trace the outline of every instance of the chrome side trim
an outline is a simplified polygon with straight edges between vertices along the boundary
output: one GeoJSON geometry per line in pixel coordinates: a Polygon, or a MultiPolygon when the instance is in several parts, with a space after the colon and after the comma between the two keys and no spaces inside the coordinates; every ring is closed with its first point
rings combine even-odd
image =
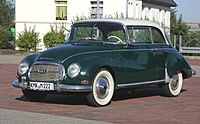
{"type": "Polygon", "coordinates": [[[65,91],[68,92],[91,92],[92,90],[92,86],[84,86],[72,85],[68,85],[60,84],[59,86],[59,90],[65,92],[65,91]]]}
{"type": "Polygon", "coordinates": [[[136,83],[122,84],[118,84],[118,88],[120,88],[132,86],[142,85],[146,84],[150,84],[162,82],[165,82],[165,79],[161,80],[152,81],[140,82],[136,83]]]}
{"type": "MultiPolygon", "coordinates": [[[[87,86],[73,85],[69,85],[61,84],[57,83],[56,86],[57,84],[56,89],[56,91],[59,92],[91,92],[92,90],[92,86],[87,86]]],[[[16,88],[28,89],[27,88],[29,87],[27,85],[25,86],[24,87],[22,82],[19,82],[15,80],[15,81],[12,82],[12,86],[16,88]]]]}

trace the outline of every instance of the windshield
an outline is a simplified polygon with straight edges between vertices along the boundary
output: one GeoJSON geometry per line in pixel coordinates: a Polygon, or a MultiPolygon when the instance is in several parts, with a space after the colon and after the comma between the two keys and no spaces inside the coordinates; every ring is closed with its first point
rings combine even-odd
{"type": "Polygon", "coordinates": [[[75,42],[84,42],[82,41],[91,42],[106,42],[117,43],[121,43],[126,42],[126,37],[124,29],[122,25],[117,23],[105,22],[87,22],[83,23],[77,23],[72,26],[71,32],[69,37],[68,42],[72,43],[75,42]]]}

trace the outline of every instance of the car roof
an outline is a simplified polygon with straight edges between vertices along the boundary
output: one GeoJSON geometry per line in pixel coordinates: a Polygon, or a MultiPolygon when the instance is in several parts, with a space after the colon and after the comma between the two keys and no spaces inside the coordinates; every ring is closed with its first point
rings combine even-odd
{"type": "Polygon", "coordinates": [[[156,23],[151,21],[138,19],[124,18],[106,18],[102,19],[102,18],[100,19],[93,19],[85,20],[77,22],[77,23],[92,22],[107,22],[120,23],[126,26],[132,26],[130,25],[137,26],[150,26],[155,27],[159,29],[163,32],[164,32],[164,30],[160,25],[156,23]]]}

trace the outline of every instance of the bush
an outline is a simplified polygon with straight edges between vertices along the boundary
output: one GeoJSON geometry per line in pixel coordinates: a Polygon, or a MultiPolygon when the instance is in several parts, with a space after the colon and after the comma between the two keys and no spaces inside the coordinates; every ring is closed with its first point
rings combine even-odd
{"type": "Polygon", "coordinates": [[[50,28],[51,26],[51,31],[48,32],[43,38],[44,43],[47,48],[58,46],[64,43],[65,38],[65,34],[64,31],[65,33],[65,28],[62,26],[58,28],[57,24],[56,26],[52,26],[51,24],[50,28]]]}
{"type": "Polygon", "coordinates": [[[188,36],[187,37],[183,36],[183,42],[182,40],[183,46],[190,47],[200,47],[200,32],[189,32],[188,36]]]}
{"type": "Polygon", "coordinates": [[[24,31],[23,31],[19,33],[18,34],[16,42],[16,46],[20,48],[20,50],[25,51],[32,51],[30,50],[35,51],[37,51],[37,47],[38,43],[42,40],[40,39],[39,38],[39,33],[35,31],[35,26],[32,30],[30,26],[28,30],[25,24],[25,26],[24,31]]]}
{"type": "Polygon", "coordinates": [[[7,48],[8,47],[11,40],[12,40],[11,37],[11,33],[9,29],[7,28],[0,27],[0,48],[7,48]]]}

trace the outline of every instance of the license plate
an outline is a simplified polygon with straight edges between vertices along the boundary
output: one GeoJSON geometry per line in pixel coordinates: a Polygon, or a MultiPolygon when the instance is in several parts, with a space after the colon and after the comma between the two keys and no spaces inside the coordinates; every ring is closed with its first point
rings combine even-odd
{"type": "Polygon", "coordinates": [[[36,82],[30,82],[30,83],[29,87],[30,85],[30,89],[35,90],[40,90],[45,91],[54,90],[54,84],[52,83],[36,82]]]}

